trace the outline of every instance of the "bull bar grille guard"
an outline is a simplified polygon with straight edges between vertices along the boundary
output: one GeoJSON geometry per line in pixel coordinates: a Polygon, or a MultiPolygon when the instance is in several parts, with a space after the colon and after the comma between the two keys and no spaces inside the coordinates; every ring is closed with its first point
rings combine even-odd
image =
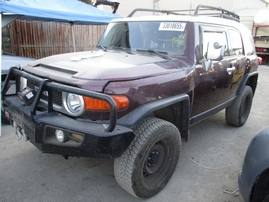
{"type": "Polygon", "coordinates": [[[20,78],[23,77],[23,78],[31,80],[39,84],[39,88],[37,92],[36,93],[30,112],[31,119],[33,120],[33,116],[36,115],[38,104],[41,98],[44,91],[48,91],[48,112],[53,112],[52,94],[52,89],[54,89],[65,92],[77,94],[83,96],[87,96],[93,98],[99,99],[107,102],[110,106],[110,111],[109,124],[107,128],[104,130],[107,132],[111,132],[115,129],[117,117],[117,110],[115,102],[109,95],[104,94],[86,90],[75,87],[70,86],[51,81],[47,79],[43,79],[33,75],[25,72],[25,71],[17,69],[16,67],[11,67],[9,72],[7,76],[1,91],[2,99],[3,102],[5,100],[5,96],[8,90],[8,85],[10,80],[15,77],[16,82],[16,86],[15,93],[10,95],[16,95],[20,90],[20,78]]]}

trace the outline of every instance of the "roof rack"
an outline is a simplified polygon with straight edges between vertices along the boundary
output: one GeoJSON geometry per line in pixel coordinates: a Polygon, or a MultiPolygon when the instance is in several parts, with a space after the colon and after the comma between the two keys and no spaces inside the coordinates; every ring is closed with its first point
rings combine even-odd
{"type": "MultiPolygon", "coordinates": [[[[179,12],[186,12],[191,10],[161,10],[153,9],[141,8],[137,8],[133,10],[127,17],[132,17],[135,13],[139,11],[152,12],[156,12],[163,13],[169,15],[169,14],[178,15],[188,15],[190,14],[178,13],[179,12]]],[[[192,11],[194,11],[193,9],[192,11]]]]}
{"type": "Polygon", "coordinates": [[[199,11],[218,11],[217,13],[213,13],[209,12],[208,14],[208,12],[201,14],[204,15],[216,17],[224,18],[234,20],[238,22],[240,22],[240,17],[236,14],[235,13],[224,9],[220,7],[216,7],[204,5],[201,4],[197,6],[195,10],[194,15],[197,16],[199,15],[199,11]]]}
{"type": "Polygon", "coordinates": [[[139,11],[148,12],[161,13],[169,15],[169,14],[176,15],[183,15],[202,16],[200,15],[215,17],[224,18],[237,21],[238,22],[240,22],[240,19],[238,15],[233,12],[226,10],[220,7],[216,7],[204,5],[201,4],[197,6],[196,9],[182,10],[159,10],[155,9],[139,8],[133,10],[127,17],[132,17],[135,13],[139,11]]]}

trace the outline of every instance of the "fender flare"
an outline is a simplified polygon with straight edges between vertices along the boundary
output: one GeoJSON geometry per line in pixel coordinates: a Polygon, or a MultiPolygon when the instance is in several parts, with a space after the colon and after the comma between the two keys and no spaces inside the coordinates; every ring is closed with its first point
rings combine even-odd
{"type": "Polygon", "coordinates": [[[190,128],[190,100],[189,95],[185,94],[182,94],[174,96],[155,101],[144,104],[140,106],[128,114],[121,118],[117,120],[117,124],[120,125],[130,128],[132,128],[139,122],[151,113],[157,110],[173,105],[178,103],[182,103],[181,111],[179,112],[176,109],[176,113],[181,113],[180,114],[183,121],[180,122],[175,124],[179,129],[181,133],[181,135],[185,140],[189,140],[188,139],[190,128]]]}
{"type": "MultiPolygon", "coordinates": [[[[259,71],[255,71],[251,73],[245,75],[240,84],[238,88],[236,93],[237,95],[241,94],[244,88],[244,87],[247,83],[251,77],[257,76],[257,77],[258,78],[258,72],[259,71]]],[[[257,85],[257,81],[258,79],[257,79],[256,79],[254,83],[251,85],[249,86],[252,88],[253,92],[254,95],[255,91],[257,85]]]]}

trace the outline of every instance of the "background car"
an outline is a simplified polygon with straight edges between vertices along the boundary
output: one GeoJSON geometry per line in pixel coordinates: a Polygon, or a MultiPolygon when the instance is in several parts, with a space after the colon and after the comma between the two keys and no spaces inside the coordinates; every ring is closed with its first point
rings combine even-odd
{"type": "MultiPolygon", "coordinates": [[[[17,66],[21,65],[20,66],[22,67],[29,63],[30,62],[36,60],[33,58],[31,58],[16,56],[8,54],[3,54],[1,57],[1,88],[9,71],[10,67],[17,66]]],[[[9,122],[10,121],[6,119],[2,111],[1,122],[4,123],[8,124],[9,122]]]]}
{"type": "Polygon", "coordinates": [[[4,81],[6,76],[8,72],[10,67],[14,66],[19,65],[22,67],[29,63],[30,62],[36,60],[32,58],[31,58],[16,56],[8,54],[3,54],[1,57],[1,68],[2,82],[4,81]]]}
{"type": "Polygon", "coordinates": [[[261,65],[262,63],[262,58],[261,57],[257,57],[258,59],[258,64],[261,65]]]}
{"type": "Polygon", "coordinates": [[[269,202],[269,125],[258,132],[254,137],[250,143],[245,156],[243,164],[242,169],[239,174],[238,179],[239,189],[241,194],[245,201],[250,202],[269,202]]]}

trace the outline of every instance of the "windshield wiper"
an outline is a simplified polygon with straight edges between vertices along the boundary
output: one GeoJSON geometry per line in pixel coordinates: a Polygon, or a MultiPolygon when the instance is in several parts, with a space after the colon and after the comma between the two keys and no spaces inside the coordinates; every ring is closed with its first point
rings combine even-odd
{"type": "Polygon", "coordinates": [[[123,50],[129,54],[133,54],[133,53],[130,49],[123,47],[118,47],[116,46],[112,48],[117,49],[123,50]]]}
{"type": "Polygon", "coordinates": [[[156,54],[161,57],[167,60],[171,60],[172,59],[168,56],[167,55],[168,53],[167,52],[157,51],[156,51],[152,49],[136,49],[136,51],[147,52],[153,53],[156,54]]]}
{"type": "Polygon", "coordinates": [[[97,48],[100,48],[101,47],[103,51],[107,51],[106,47],[105,47],[102,45],[98,45],[97,48]]]}

